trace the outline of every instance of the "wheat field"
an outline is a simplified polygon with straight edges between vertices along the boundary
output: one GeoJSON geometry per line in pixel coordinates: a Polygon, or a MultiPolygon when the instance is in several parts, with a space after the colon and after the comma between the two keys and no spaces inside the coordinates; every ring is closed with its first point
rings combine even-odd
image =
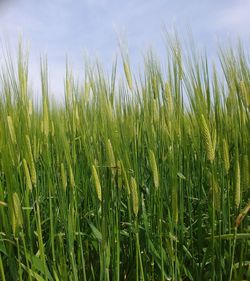
{"type": "Polygon", "coordinates": [[[166,47],[167,58],[161,62],[151,53],[146,54],[143,71],[136,76],[126,53],[121,56],[123,74],[117,70],[118,64],[114,63],[111,73],[107,74],[99,63],[86,66],[83,82],[77,82],[68,66],[66,66],[64,104],[60,105],[51,98],[47,62],[41,61],[41,82],[42,100],[38,104],[34,100],[34,93],[29,83],[28,60],[20,45],[17,63],[8,58],[0,73],[0,280],[6,281],[17,280],[29,281],[104,280],[161,280],[250,280],[250,180],[250,63],[249,51],[242,47],[220,49],[218,57],[220,63],[213,63],[206,55],[188,51],[178,40],[172,40],[166,47]]]}

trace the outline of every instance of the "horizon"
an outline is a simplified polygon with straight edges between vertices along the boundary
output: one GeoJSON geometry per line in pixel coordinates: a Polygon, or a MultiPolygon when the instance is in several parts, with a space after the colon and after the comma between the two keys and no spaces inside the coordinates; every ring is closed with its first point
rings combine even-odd
{"type": "Polygon", "coordinates": [[[128,1],[124,3],[120,1],[93,0],[77,1],[72,6],[69,0],[60,1],[56,0],[52,1],[47,0],[40,3],[33,3],[29,0],[0,1],[0,37],[1,41],[0,62],[3,63],[3,50],[8,51],[14,58],[17,53],[17,38],[21,36],[24,48],[29,50],[29,64],[30,82],[33,86],[35,92],[39,95],[40,87],[40,56],[47,57],[51,92],[59,99],[63,97],[66,62],[67,56],[69,65],[76,77],[82,77],[84,69],[84,58],[92,60],[98,59],[109,73],[115,56],[120,56],[119,39],[123,42],[128,51],[133,71],[137,71],[143,63],[143,55],[151,48],[160,59],[165,59],[166,55],[165,39],[164,32],[171,32],[175,29],[181,37],[186,38],[191,31],[195,45],[199,49],[206,50],[207,55],[212,60],[216,58],[216,50],[219,44],[224,45],[233,44],[239,37],[243,42],[248,42],[250,33],[247,27],[250,23],[250,18],[247,13],[250,9],[250,1],[245,0],[237,1],[206,1],[201,4],[196,0],[192,0],[187,6],[183,0],[173,3],[169,1],[128,1]],[[54,16],[57,11],[57,17],[54,16]]]}

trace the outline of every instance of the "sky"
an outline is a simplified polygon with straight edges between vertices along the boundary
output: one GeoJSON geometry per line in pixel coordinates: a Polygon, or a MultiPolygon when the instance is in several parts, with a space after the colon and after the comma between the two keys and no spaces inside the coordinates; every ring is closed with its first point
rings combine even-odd
{"type": "Polygon", "coordinates": [[[70,0],[0,0],[0,62],[3,62],[3,50],[10,49],[16,54],[18,38],[22,37],[23,45],[29,49],[29,66],[31,83],[35,91],[39,92],[39,69],[40,57],[46,55],[48,59],[50,83],[50,88],[53,95],[59,98],[63,96],[63,82],[65,71],[65,61],[67,55],[71,69],[81,78],[83,74],[84,60],[86,56],[92,60],[98,58],[106,68],[110,68],[115,57],[119,52],[119,40],[126,44],[132,64],[136,68],[142,61],[143,55],[150,47],[157,52],[160,58],[164,58],[166,52],[165,43],[165,31],[177,30],[179,34],[187,34],[191,30],[195,43],[202,48],[206,48],[211,56],[215,55],[217,44],[235,40],[238,36],[244,41],[249,42],[250,36],[250,0],[171,0],[70,0]]]}

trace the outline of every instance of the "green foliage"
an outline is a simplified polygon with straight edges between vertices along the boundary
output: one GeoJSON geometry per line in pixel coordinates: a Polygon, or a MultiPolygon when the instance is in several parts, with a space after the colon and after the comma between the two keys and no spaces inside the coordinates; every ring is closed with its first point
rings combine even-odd
{"type": "Polygon", "coordinates": [[[65,81],[65,102],[62,107],[51,100],[49,90],[46,60],[41,63],[41,77],[42,99],[40,104],[34,103],[28,80],[28,62],[20,48],[17,73],[11,62],[1,71],[0,92],[0,280],[85,280],[162,280],[250,280],[249,210],[250,184],[249,179],[250,117],[249,113],[250,79],[249,57],[240,48],[236,50],[222,50],[220,56],[221,66],[211,67],[206,58],[188,54],[183,51],[179,42],[172,41],[169,46],[165,72],[151,53],[146,57],[144,70],[139,79],[133,73],[127,56],[122,55],[124,80],[118,81],[115,62],[110,78],[105,75],[99,64],[87,67],[83,83],[76,83],[67,66],[65,81]]]}

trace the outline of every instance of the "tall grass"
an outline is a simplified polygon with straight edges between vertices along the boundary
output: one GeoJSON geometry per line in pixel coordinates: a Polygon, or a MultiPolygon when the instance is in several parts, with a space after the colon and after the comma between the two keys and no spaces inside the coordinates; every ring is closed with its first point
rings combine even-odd
{"type": "Polygon", "coordinates": [[[65,103],[61,107],[50,99],[46,61],[41,64],[42,103],[34,103],[28,80],[28,63],[20,48],[17,69],[9,61],[1,72],[0,125],[0,280],[58,280],[177,280],[250,280],[250,246],[249,213],[250,184],[249,179],[250,143],[250,79],[249,56],[242,48],[221,50],[219,57],[221,65],[214,65],[204,56],[189,55],[177,41],[171,41],[168,50],[168,58],[162,66],[152,54],[146,55],[144,72],[138,78],[133,73],[128,60],[123,55],[124,79],[120,82],[115,64],[111,76],[107,76],[99,65],[87,66],[83,83],[76,83],[67,67],[65,79],[65,103]]]}

